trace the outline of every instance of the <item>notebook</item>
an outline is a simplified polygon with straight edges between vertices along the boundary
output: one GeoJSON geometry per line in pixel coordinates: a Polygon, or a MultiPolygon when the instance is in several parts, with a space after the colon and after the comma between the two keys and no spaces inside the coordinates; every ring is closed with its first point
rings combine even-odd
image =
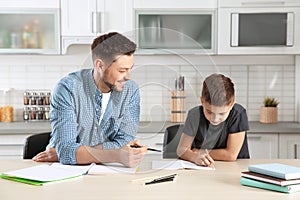
{"type": "Polygon", "coordinates": [[[287,180],[300,178],[300,167],[296,167],[294,166],[276,163],[270,163],[266,164],[260,164],[252,165],[248,166],[248,170],[252,172],[258,173],[283,179],[287,180]]]}
{"type": "Polygon", "coordinates": [[[241,185],[253,187],[260,188],[268,190],[276,191],[286,193],[292,193],[300,191],[300,184],[284,186],[274,185],[276,184],[267,183],[251,179],[241,177],[240,182],[241,185]]]}

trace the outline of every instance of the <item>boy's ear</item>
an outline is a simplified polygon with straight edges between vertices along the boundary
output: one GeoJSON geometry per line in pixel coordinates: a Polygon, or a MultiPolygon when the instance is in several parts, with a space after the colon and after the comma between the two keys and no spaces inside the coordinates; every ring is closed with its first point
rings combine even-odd
{"type": "Polygon", "coordinates": [[[202,105],[203,104],[203,100],[201,95],[200,97],[200,101],[202,105]]]}

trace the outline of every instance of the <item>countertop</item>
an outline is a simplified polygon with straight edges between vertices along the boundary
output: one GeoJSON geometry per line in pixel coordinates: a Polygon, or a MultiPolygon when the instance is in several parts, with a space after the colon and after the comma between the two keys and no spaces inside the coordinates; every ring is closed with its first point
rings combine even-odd
{"type": "MultiPolygon", "coordinates": [[[[32,134],[44,132],[50,132],[51,130],[50,121],[37,122],[39,121],[34,121],[32,122],[11,122],[13,123],[1,122],[0,125],[0,134],[32,134]]],[[[300,123],[290,122],[279,122],[275,124],[263,124],[259,122],[249,122],[250,130],[247,132],[252,133],[300,133],[300,123]]],[[[163,122],[144,122],[144,121],[140,123],[138,133],[164,133],[166,127],[179,123],[163,122]]]]}

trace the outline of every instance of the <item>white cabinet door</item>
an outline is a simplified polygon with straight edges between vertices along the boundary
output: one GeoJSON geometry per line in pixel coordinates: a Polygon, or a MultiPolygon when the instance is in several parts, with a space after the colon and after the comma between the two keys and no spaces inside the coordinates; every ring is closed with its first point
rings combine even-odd
{"type": "Polygon", "coordinates": [[[0,158],[22,158],[23,156],[23,150],[26,138],[30,135],[28,134],[17,135],[7,134],[1,134],[0,137],[0,158]]]}
{"type": "MultiPolygon", "coordinates": [[[[159,149],[157,150],[162,150],[163,148],[163,142],[164,134],[162,133],[138,133],[136,137],[136,139],[140,141],[141,144],[149,147],[150,148],[159,149]]],[[[149,154],[155,154],[158,152],[148,151],[149,154]]]]}
{"type": "Polygon", "coordinates": [[[299,159],[300,157],[300,134],[295,133],[291,134],[285,133],[280,133],[279,138],[280,143],[279,144],[280,151],[279,158],[282,159],[299,159]]]}
{"type": "Polygon", "coordinates": [[[278,158],[278,149],[279,151],[278,144],[278,137],[279,137],[277,133],[249,133],[247,134],[248,138],[248,143],[249,147],[250,157],[256,159],[274,159],[278,158]]]}
{"type": "Polygon", "coordinates": [[[80,0],[61,0],[61,20],[62,32],[62,36],[94,36],[95,34],[94,30],[93,29],[93,16],[97,11],[97,0],[88,0],[84,1],[80,0]]]}
{"type": "Polygon", "coordinates": [[[62,54],[66,53],[68,47],[73,44],[91,44],[96,36],[100,33],[104,31],[103,26],[104,0],[89,0],[85,1],[79,0],[61,0],[61,14],[62,50],[62,54]]]}

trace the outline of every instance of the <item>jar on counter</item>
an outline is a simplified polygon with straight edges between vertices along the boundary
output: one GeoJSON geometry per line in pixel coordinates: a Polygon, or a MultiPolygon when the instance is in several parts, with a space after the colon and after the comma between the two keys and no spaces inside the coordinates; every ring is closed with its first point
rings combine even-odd
{"type": "Polygon", "coordinates": [[[23,96],[25,97],[23,97],[24,101],[24,105],[29,105],[30,97],[30,93],[29,92],[25,92],[23,96]]]}
{"type": "Polygon", "coordinates": [[[44,118],[45,120],[49,120],[50,119],[49,110],[50,112],[50,107],[45,107],[44,112],[44,118]]]}
{"type": "Polygon", "coordinates": [[[35,107],[31,107],[30,114],[30,118],[31,120],[35,120],[37,115],[37,108],[35,107]]]}
{"type": "Polygon", "coordinates": [[[44,118],[44,108],[42,107],[38,107],[37,115],[37,119],[39,120],[43,120],[44,118]]]}
{"type": "Polygon", "coordinates": [[[37,92],[36,94],[36,92],[32,92],[30,100],[30,104],[32,105],[36,105],[37,92]]]}
{"type": "Polygon", "coordinates": [[[37,101],[38,105],[44,105],[44,100],[45,98],[44,93],[41,92],[41,94],[40,92],[38,98],[37,96],[37,101]]]}
{"type": "Polygon", "coordinates": [[[45,105],[50,105],[50,92],[47,92],[45,95],[45,105]]]}
{"type": "Polygon", "coordinates": [[[24,107],[23,113],[23,117],[24,121],[28,121],[30,117],[29,113],[30,115],[30,108],[28,107],[24,107]]]}

